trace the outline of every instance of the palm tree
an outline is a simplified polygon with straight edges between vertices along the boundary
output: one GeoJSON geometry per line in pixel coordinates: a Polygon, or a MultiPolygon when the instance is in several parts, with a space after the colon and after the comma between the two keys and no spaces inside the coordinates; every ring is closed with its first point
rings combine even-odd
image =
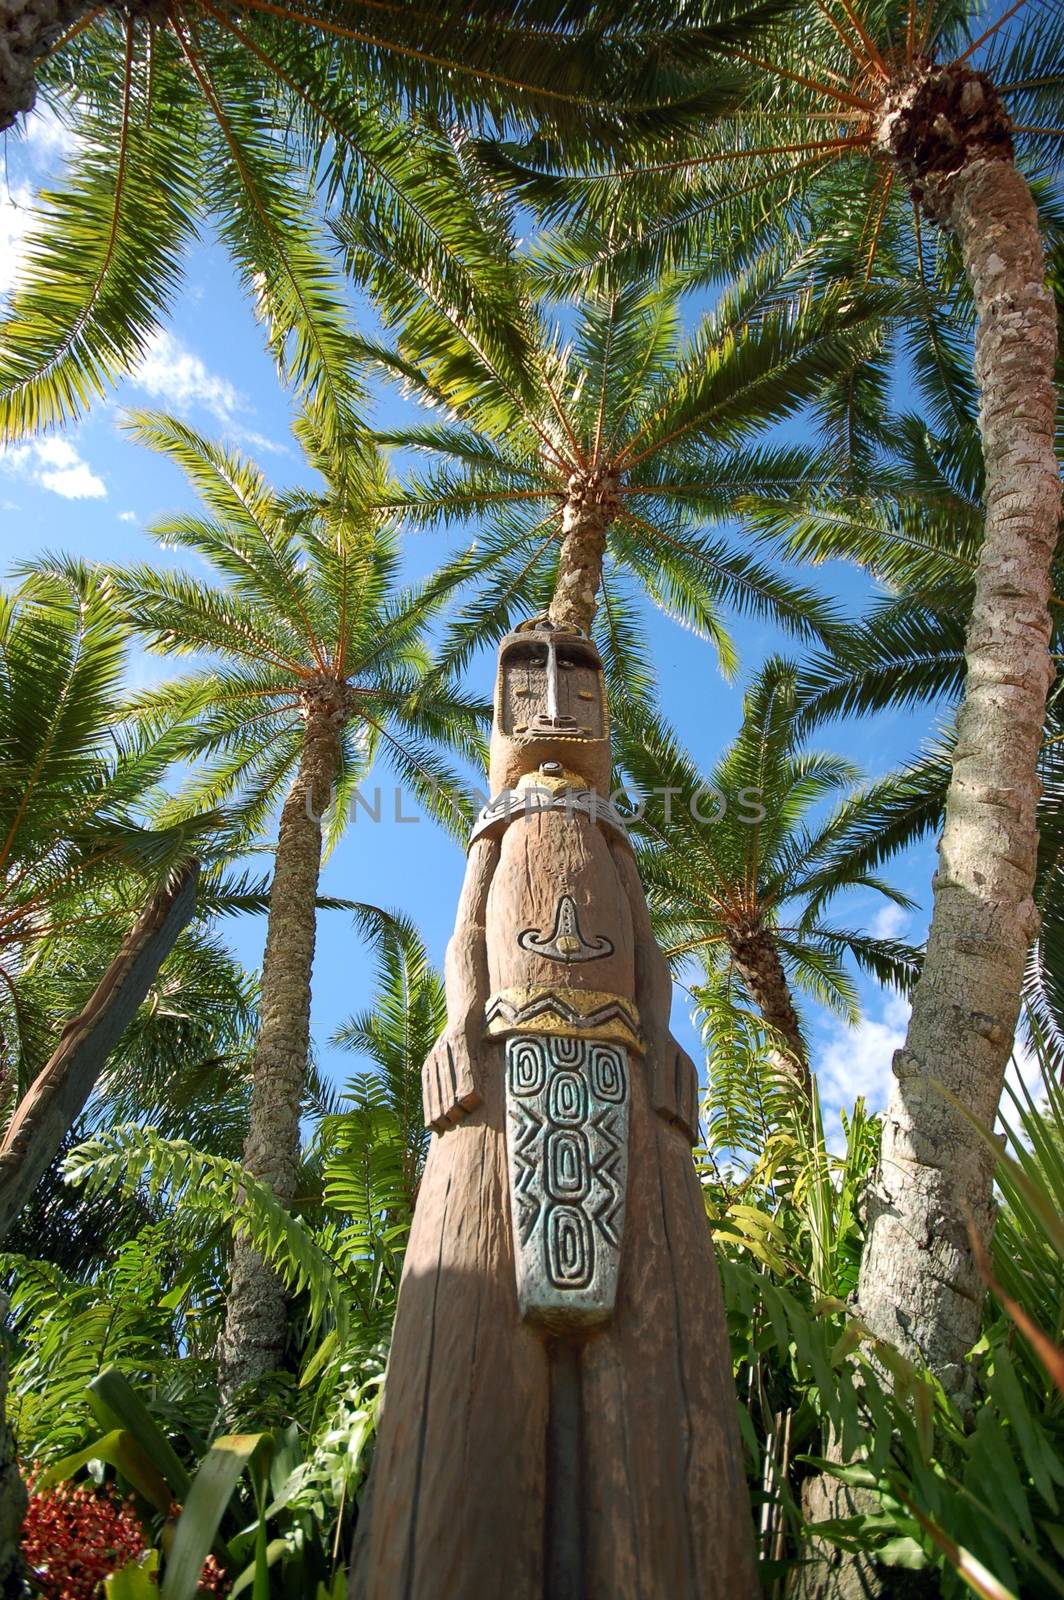
{"type": "Polygon", "coordinates": [[[572,320],[549,322],[531,270],[517,255],[507,212],[464,137],[434,134],[423,123],[405,133],[404,189],[384,217],[353,210],[333,224],[351,273],[371,290],[397,344],[358,340],[359,353],[416,399],[447,413],[447,421],[378,433],[381,442],[430,454],[437,464],[400,498],[404,513],[422,523],[480,518],[476,553],[467,557],[467,575],[489,575],[464,626],[453,631],[443,657],[455,665],[475,642],[504,633],[515,606],[545,605],[556,622],[589,630],[602,595],[607,647],[620,654],[606,554],[662,607],[712,638],[727,669],[735,660],[719,611],[723,602],[769,615],[797,632],[824,632],[833,615],[823,601],[707,529],[765,494],[777,498],[831,466],[822,454],[796,446],[760,444],[758,435],[801,409],[831,375],[847,368],[877,345],[885,301],[846,294],[779,308],[775,284],[756,272],[724,295],[693,338],[684,337],[676,286],[631,284],[585,297],[572,320]]]}
{"type": "MultiPolygon", "coordinates": [[[[802,664],[797,720],[806,731],[831,717],[885,712],[918,704],[954,706],[964,688],[964,622],[970,610],[983,523],[981,498],[982,466],[975,421],[952,384],[953,402],[947,403],[945,386],[935,381],[928,396],[945,425],[939,433],[915,416],[898,419],[892,454],[867,475],[859,493],[846,496],[818,494],[751,509],[749,520],[784,558],[819,561],[840,557],[858,561],[889,586],[861,620],[834,630],[831,651],[817,651],[802,664]]],[[[1048,699],[1039,764],[1038,857],[1035,897],[1040,925],[1028,953],[1021,1018],[1030,1045],[1064,1038],[1064,997],[1060,985],[1064,874],[1061,831],[1062,753],[1061,699],[1059,685],[1048,699]]],[[[954,735],[948,722],[946,732],[908,772],[908,792],[899,794],[890,826],[868,832],[862,860],[873,871],[896,849],[941,829],[949,783],[954,735]]],[[[1051,648],[1056,659],[1064,652],[1061,606],[1053,598],[1051,648]]],[[[1053,597],[1064,591],[1064,565],[1058,548],[1051,575],[1053,597]]],[[[947,365],[935,366],[936,381],[947,365]]]]}
{"type": "MultiPolygon", "coordinates": [[[[930,939],[905,1045],[898,1059],[861,1294],[866,1318],[876,1333],[929,1360],[949,1383],[977,1332],[981,1286],[967,1232],[969,1215],[984,1240],[992,1223],[990,1156],[966,1123],[930,1085],[937,1078],[987,1125],[993,1121],[1016,1024],[1026,949],[1035,930],[1037,764],[1050,667],[1049,574],[1059,531],[1060,481],[1054,443],[1057,326],[1032,183],[1045,190],[1059,155],[1061,25],[1045,12],[1040,27],[1027,15],[1006,29],[1025,1],[1017,0],[982,30],[953,0],[815,0],[796,8],[755,50],[727,42],[714,59],[750,72],[746,103],[636,178],[636,198],[659,197],[632,257],[642,267],[711,245],[719,271],[721,245],[733,239],[740,257],[775,239],[793,257],[804,249],[821,276],[868,280],[882,266],[907,273],[925,307],[925,366],[941,357],[932,307],[937,296],[972,300],[986,515],[965,639],[966,677],[941,845],[930,939]],[[946,234],[937,292],[927,285],[926,224],[946,234]],[[1022,150],[1031,183],[1016,161],[1022,150]]],[[[598,181],[600,224],[610,181],[598,181]]]]}
{"type": "MultiPolygon", "coordinates": [[[[153,813],[154,792],[179,751],[171,729],[161,728],[142,738],[121,728],[120,709],[130,632],[120,615],[112,582],[76,563],[52,562],[26,574],[18,588],[0,597],[0,993],[0,1066],[3,1109],[8,1115],[37,1078],[66,1024],[85,1007],[152,897],[164,922],[177,884],[187,875],[195,854],[209,854],[219,819],[208,813],[193,821],[162,823],[153,813]]],[[[145,926],[137,972],[123,967],[126,996],[151,984],[165,953],[161,945],[146,965],[145,926]]],[[[88,1094],[102,1063],[96,1060],[81,1098],[88,1094]]],[[[215,873],[212,894],[225,893],[226,885],[215,873]]],[[[57,1147],[65,1131],[57,1123],[52,1144],[57,1147]]]]}
{"type": "Polygon", "coordinates": [[[403,1253],[429,1143],[422,1103],[422,1065],[446,1024],[446,1003],[442,975],[432,966],[418,929],[401,913],[362,904],[355,913],[358,931],[377,953],[374,992],[368,1008],[348,1018],[334,1034],[331,1043],[364,1059],[369,1068],[350,1080],[344,1094],[345,1108],[325,1128],[331,1152],[325,1170],[325,1200],[348,1219],[345,1237],[349,1248],[359,1239],[382,1304],[394,1311],[403,1253]]]}
{"type": "Polygon", "coordinates": [[[874,890],[907,908],[907,899],[852,858],[854,840],[882,826],[893,787],[890,779],[855,793],[856,769],[841,757],[802,750],[796,717],[798,670],[779,658],[766,663],[748,690],[740,731],[709,774],[702,774],[660,720],[623,706],[618,719],[620,764],[639,786],[676,796],[661,819],[652,803],[635,824],[640,864],[657,936],[667,957],[681,971],[695,963],[694,996],[708,1023],[717,1098],[724,1099],[730,1063],[742,1060],[747,1008],[753,1005],[766,1035],[765,1052],[774,1067],[809,1094],[811,1082],[808,1048],[795,1000],[795,989],[804,990],[854,1023],[858,1014],[857,995],[844,963],[847,956],[878,980],[908,989],[916,972],[917,954],[906,945],[833,925],[824,916],[829,901],[846,889],[874,890]],[[833,795],[840,803],[823,819],[815,815],[833,795]]]}
{"type": "MultiPolygon", "coordinates": [[[[892,589],[859,624],[833,635],[833,652],[816,655],[803,671],[801,720],[806,728],[830,716],[879,711],[924,702],[956,702],[963,695],[971,661],[966,654],[965,627],[975,595],[984,519],[981,493],[983,476],[974,423],[955,392],[960,418],[937,434],[913,417],[899,431],[902,453],[866,494],[845,504],[793,506],[762,526],[790,558],[858,557],[883,575],[892,589]]],[[[1051,693],[1040,724],[1037,754],[1036,858],[1032,885],[1035,914],[1024,940],[1010,953],[1009,966],[1017,966],[1021,1024],[1031,1043],[1036,1035],[1059,1039],[1064,1005],[1059,982],[1062,900],[1060,812],[1062,738],[1059,691],[1051,693]]],[[[953,731],[952,717],[947,739],[926,757],[922,778],[909,795],[907,820],[899,810],[897,840],[939,833],[948,814],[959,730],[953,731]]],[[[967,1179],[945,1179],[979,1185],[984,1165],[967,1125],[933,1098],[935,1112],[945,1120],[945,1134],[962,1170],[971,1156],[967,1179]]],[[[1059,547],[1049,568],[1053,657],[1062,649],[1059,596],[1064,575],[1059,547]]],[[[1011,1029],[997,1076],[983,1076],[979,1093],[996,1104],[1015,1029],[1011,1029]]],[[[957,1312],[955,1352],[974,1312],[946,1297],[945,1306],[957,1312]]],[[[871,869],[884,859],[885,839],[869,839],[865,859],[871,869]]],[[[919,1087],[903,1076],[894,1092],[920,1098],[919,1087]]],[[[948,1060],[932,1074],[958,1092],[958,1083],[947,1075],[948,1060]]],[[[982,1038],[979,1060],[995,1041],[982,1038]]],[[[967,1232],[960,1234],[962,1252],[967,1253],[967,1232]]],[[[945,399],[940,387],[931,398],[945,399]]]]}
{"type": "MultiPolygon", "coordinates": [[[[460,829],[470,820],[451,795],[459,786],[433,746],[446,741],[475,756],[474,706],[440,685],[425,689],[424,625],[448,591],[442,582],[396,593],[398,551],[395,521],[370,508],[386,496],[380,462],[351,440],[338,454],[323,446],[320,433],[306,420],[302,432],[310,460],[326,480],[320,493],[274,491],[251,462],[224,451],[173,420],[144,414],[131,423],[133,433],[182,467],[204,503],[204,515],[167,517],[153,529],[158,538],[197,553],[220,575],[221,585],[141,566],[115,576],[129,615],[153,648],[167,654],[207,654],[212,663],[139,698],[131,713],[140,723],[183,725],[185,755],[197,764],[175,806],[182,816],[226,801],[248,838],[259,832],[282,799],[272,878],[245,1167],[287,1207],[296,1195],[300,1110],[307,1075],[310,994],[321,854],[342,832],[355,788],[379,750],[434,813],[460,829]]],[[[238,1237],[221,1359],[223,1390],[227,1397],[282,1361],[286,1321],[282,1286],[259,1255],[238,1237]]]]}
{"type": "MultiPolygon", "coordinates": [[[[65,1154],[91,1133],[129,1122],[147,1123],[164,1137],[186,1137],[202,1148],[236,1159],[246,1134],[248,1066],[255,1025],[255,984],[216,935],[194,924],[181,934],[137,1013],[110,1054],[85,1109],[63,1138],[61,1154],[65,1154]]],[[[114,1209],[86,1206],[60,1177],[61,1160],[51,1165],[4,1238],[4,1250],[43,1258],[72,1273],[84,1273],[120,1246],[152,1213],[144,1195],[114,1209]]],[[[61,1019],[77,1012],[84,985],[84,935],[79,928],[67,938],[51,940],[35,954],[35,967],[47,974],[50,1004],[61,1019]]]]}
{"type": "Polygon", "coordinates": [[[173,304],[187,250],[204,222],[217,229],[288,379],[336,408],[338,427],[346,417],[344,304],[321,247],[314,195],[371,208],[388,195],[388,131],[379,114],[382,101],[425,104],[449,119],[536,122],[548,135],[608,149],[618,141],[618,105],[628,101],[633,129],[680,116],[704,115],[720,106],[720,92],[680,93],[670,43],[658,47],[656,19],[633,20],[607,40],[590,6],[578,17],[569,6],[542,1],[381,5],[372,0],[242,0],[234,7],[201,0],[121,7],[108,0],[19,0],[0,20],[0,131],[41,94],[77,137],[65,181],[44,198],[10,314],[0,331],[0,431],[10,436],[71,419],[135,363],[173,304]]]}
{"type": "MultiPolygon", "coordinates": [[[[152,793],[177,753],[168,728],[140,740],[117,730],[129,638],[108,580],[75,563],[52,563],[47,570],[28,572],[15,590],[0,595],[0,1108],[5,1131],[0,1147],[0,1211],[5,1231],[27,1200],[40,1221],[54,1175],[54,1163],[107,1064],[120,1071],[138,1056],[136,1040],[159,1035],[146,1014],[174,981],[197,933],[187,931],[176,956],[167,954],[193,910],[197,851],[216,824],[210,816],[176,826],[151,827],[152,793]]],[[[6,1387],[6,1362],[0,1394],[0,1572],[8,1587],[17,1568],[16,1541],[26,1501],[1,1400],[6,1387]]]]}

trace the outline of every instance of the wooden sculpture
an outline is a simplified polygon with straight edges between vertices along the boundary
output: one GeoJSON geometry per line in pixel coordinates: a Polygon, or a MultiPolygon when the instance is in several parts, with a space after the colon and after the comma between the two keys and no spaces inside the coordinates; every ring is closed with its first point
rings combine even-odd
{"type": "Polygon", "coordinates": [[[446,970],[448,1026],[423,1067],[426,1122],[434,1131],[406,1257],[370,1490],[356,1536],[351,1593],[362,1600],[744,1600],[758,1592],[719,1282],[690,1148],[696,1137],[698,1076],[668,1030],[672,980],[656,943],[626,829],[608,800],[611,763],[608,715],[600,658],[587,637],[540,620],[506,637],[500,645],[489,772],[492,799],[476,822],[446,970]]]}

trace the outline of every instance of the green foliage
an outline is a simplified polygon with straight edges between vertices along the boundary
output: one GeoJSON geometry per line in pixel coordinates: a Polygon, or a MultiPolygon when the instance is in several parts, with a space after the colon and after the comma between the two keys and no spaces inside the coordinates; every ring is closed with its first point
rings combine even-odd
{"type": "MultiPolygon", "coordinates": [[[[141,357],[177,299],[187,249],[205,223],[215,227],[232,258],[283,377],[321,405],[335,437],[349,424],[357,394],[347,369],[350,341],[343,298],[322,240],[322,211],[337,196],[365,193],[366,210],[386,207],[390,188],[389,146],[396,136],[382,109],[422,104],[428,114],[538,128],[549,143],[621,148],[631,137],[665,132],[718,110],[730,98],[730,80],[687,86],[677,71],[677,42],[660,38],[661,11],[608,32],[612,6],[573,8],[533,0],[506,8],[445,4],[432,10],[357,4],[246,8],[234,17],[203,0],[180,12],[134,17],[96,8],[53,41],[37,65],[40,93],[77,135],[62,185],[43,197],[29,255],[0,335],[0,425],[9,437],[76,417],[141,357]]],[[[764,0],[754,10],[728,3],[687,31],[686,49],[750,34],[785,7],[781,0],[764,0]]]]}
{"type": "Polygon", "coordinates": [[[116,726],[116,710],[130,642],[109,578],[74,563],[52,563],[0,598],[0,1029],[7,1086],[22,1092],[52,1050],[58,1029],[89,994],[154,887],[211,845],[215,816],[162,824],[151,815],[156,788],[178,752],[170,728],[142,737],[116,726]]]}
{"type": "Polygon", "coordinates": [[[421,1066],[447,1020],[442,978],[430,963],[422,939],[413,924],[402,915],[366,905],[357,908],[357,923],[377,958],[376,985],[371,1008],[350,1018],[336,1033],[332,1042],[365,1058],[372,1069],[351,1079],[344,1090],[342,1112],[324,1119],[321,1130],[324,1200],[338,1227],[334,1247],[361,1281],[361,1328],[350,1346],[369,1353],[375,1344],[386,1344],[394,1309],[406,1242],[428,1143],[422,1112],[421,1066]]]}
{"type": "MultiPolygon", "coordinates": [[[[342,1513],[344,1490],[361,1476],[353,1434],[362,1395],[355,1393],[331,1421],[353,1425],[345,1436],[345,1460],[336,1460],[336,1427],[324,1429],[319,1444],[304,1451],[297,1429],[217,1436],[186,1467],[135,1389],[116,1368],[106,1368],[89,1384],[85,1395],[99,1425],[123,1424],[100,1437],[93,1432],[82,1450],[53,1465],[39,1480],[44,1487],[92,1466],[111,1468],[124,1492],[131,1492],[144,1522],[146,1537],[158,1537],[158,1544],[134,1569],[124,1569],[113,1592],[139,1600],[141,1577],[162,1574],[152,1591],[172,1600],[192,1600],[206,1574],[224,1579],[234,1595],[249,1589],[253,1600],[266,1600],[271,1591],[271,1569],[276,1569],[287,1587],[310,1593],[318,1581],[334,1579],[338,1567],[323,1538],[324,1512],[342,1513]]],[[[369,1421],[373,1402],[366,1401],[360,1414],[369,1421]]]]}
{"type": "Polygon", "coordinates": [[[78,135],[63,186],[43,197],[31,249],[0,337],[0,424],[10,437],[76,417],[144,354],[173,303],[182,275],[183,257],[205,215],[215,221],[262,323],[282,376],[319,399],[337,430],[344,428],[352,405],[345,312],[311,209],[298,144],[284,133],[283,83],[268,51],[236,50],[221,18],[202,9],[197,19],[162,27],[100,13],[86,30],[76,30],[44,68],[45,93],[78,135]],[[82,93],[69,93],[71,70],[82,93]]]}
{"type": "Polygon", "coordinates": [[[662,720],[623,700],[614,719],[618,763],[637,790],[652,797],[634,825],[642,877],[659,943],[679,974],[689,979],[712,1063],[710,1116],[731,1128],[730,1140],[743,1149],[758,1148],[778,1117],[766,1075],[771,1054],[803,1057],[803,1039],[771,1037],[775,1021],[760,1014],[743,953],[753,937],[771,940],[789,991],[803,992],[853,1022],[858,1005],[846,958],[882,982],[908,989],[918,965],[918,952],[896,940],[878,939],[829,919],[828,906],[847,890],[873,890],[905,908],[910,902],[870,869],[862,849],[869,838],[879,839],[910,779],[905,773],[859,788],[856,769],[842,758],[804,748],[796,715],[799,669],[784,659],[768,661],[748,688],[741,729],[710,772],[702,774],[662,720]],[[738,1126],[747,1114],[754,1122],[747,1134],[738,1126]]]}
{"type": "Polygon", "coordinates": [[[707,1169],[706,1194],[722,1265],[733,1358],[740,1395],[746,1397],[744,1428],[756,1498],[764,1501],[765,1558],[786,1548],[798,1559],[809,1535],[875,1558],[885,1585],[896,1566],[934,1571],[935,1594],[1060,1595],[1060,1514],[1064,1477],[1064,1392],[1055,1388],[1038,1353],[1057,1350],[1064,1318],[1064,1243],[1058,1223],[1064,1207],[1064,1093],[1049,1079],[1042,1109],[1024,1090],[1011,1092],[1017,1119],[998,1169],[1003,1201],[993,1252],[992,1290],[981,1339],[969,1356],[970,1391],[953,1398],[890,1347],[872,1340],[847,1303],[855,1285],[861,1245],[861,1198],[878,1142],[859,1105],[846,1126],[846,1150],[838,1157],[826,1152],[818,1118],[795,1117],[768,1135],[761,1156],[738,1175],[707,1169]],[[831,1522],[805,1523],[802,1505],[802,1478],[821,1470],[867,1496],[831,1522]]]}
{"type": "Polygon", "coordinates": [[[84,1441],[91,1414],[85,1385],[104,1367],[113,1363],[136,1379],[153,1378],[165,1394],[176,1379],[187,1393],[195,1383],[194,1369],[202,1364],[190,1357],[179,1372],[180,1330],[168,1290],[179,1273],[178,1263],[165,1247],[165,1239],[150,1226],[123,1244],[90,1285],[79,1283],[51,1264],[25,1257],[3,1257],[11,1300],[10,1317],[15,1346],[7,1408],[25,1453],[46,1462],[72,1454],[84,1441]]]}
{"type": "Polygon", "coordinates": [[[131,1125],[104,1132],[84,1142],[66,1159],[66,1177],[96,1198],[113,1190],[135,1192],[143,1186],[150,1196],[166,1190],[171,1203],[187,1212],[199,1210],[217,1218],[232,1215],[236,1231],[246,1237],[262,1257],[277,1268],[292,1293],[306,1292],[312,1326],[328,1316],[343,1328],[346,1317],[346,1300],[333,1263],[327,1258],[305,1224],[282,1207],[267,1186],[256,1181],[236,1163],[197,1150],[185,1140],[162,1140],[152,1130],[131,1125]]]}
{"type": "Polygon", "coordinates": [[[364,1056],[372,1065],[373,1073],[355,1078],[345,1092],[351,1107],[327,1126],[336,1150],[326,1173],[326,1196],[370,1234],[375,1216],[409,1220],[428,1144],[422,1111],[421,1066],[447,1021],[443,981],[429,961],[423,941],[408,917],[362,905],[356,914],[364,937],[377,951],[376,987],[371,1008],[350,1018],[334,1035],[333,1043],[364,1056]]]}
{"type": "MultiPolygon", "coordinates": [[[[901,173],[879,157],[874,141],[879,98],[892,73],[918,60],[943,64],[967,57],[976,69],[988,71],[1014,121],[1018,159],[1033,178],[1049,240],[1059,240],[1060,141],[1050,132],[1060,126],[1062,27],[1052,8],[1038,8],[1007,28],[1015,8],[987,9],[951,0],[921,8],[880,0],[838,8],[806,0],[763,29],[756,44],[708,43],[691,76],[743,73],[744,88],[730,110],[673,140],[666,160],[654,145],[621,163],[595,151],[580,168],[535,138],[491,151],[498,175],[554,224],[564,223],[547,256],[554,290],[570,292],[583,283],[682,272],[700,286],[729,279],[764,254],[775,254],[794,281],[897,281],[911,286],[908,315],[901,329],[917,370],[943,414],[954,418],[971,397],[969,296],[953,241],[936,235],[922,219],[901,173]]],[[[863,430],[853,426],[853,400],[864,398],[872,436],[880,433],[866,407],[878,390],[874,374],[854,374],[834,398],[850,444],[863,430]]],[[[670,20],[680,40],[702,7],[678,3],[670,20]]]]}
{"type": "Polygon", "coordinates": [[[765,443],[768,429],[808,407],[828,379],[877,345],[894,301],[878,292],[769,297],[757,274],[724,293],[693,335],[684,334],[679,286],[675,281],[613,283],[582,295],[570,322],[548,316],[527,263],[517,252],[511,215],[466,137],[415,124],[396,131],[387,151],[388,202],[349,208],[334,224],[348,268],[374,295],[395,345],[362,339],[357,348],[370,367],[445,418],[377,435],[430,459],[389,501],[415,524],[478,523],[478,543],[449,569],[479,586],[470,610],[447,633],[441,661],[458,669],[483,637],[498,638],[514,620],[549,597],[566,499],[573,485],[594,471],[616,476],[618,505],[610,525],[600,635],[617,675],[610,614],[617,594],[645,591],[656,605],[711,641],[726,672],[736,669],[726,611],[769,617],[799,636],[826,636],[836,619],[823,598],[741,547],[727,525],[736,514],[785,499],[832,469],[816,448],[765,443]]]}
{"type": "Polygon", "coordinates": [[[160,1588],[160,1600],[195,1600],[204,1564],[215,1542],[219,1526],[240,1475],[246,1469],[251,1476],[259,1505],[263,1539],[258,1541],[262,1551],[256,1550],[256,1567],[265,1557],[265,1524],[261,1520],[267,1465],[272,1443],[268,1434],[226,1435],[215,1440],[192,1478],[185,1503],[178,1517],[160,1588]]]}
{"type": "Polygon", "coordinates": [[[437,752],[442,744],[474,758],[481,750],[476,728],[483,709],[459,691],[427,679],[426,626],[450,593],[445,579],[402,591],[397,586],[399,554],[396,523],[378,507],[388,481],[380,457],[351,435],[338,448],[322,430],[318,413],[306,413],[300,429],[309,462],[326,480],[319,491],[277,492],[252,462],[205,439],[174,419],[140,414],[129,422],[134,435],[181,466],[203,503],[203,514],[165,517],[154,528],[156,538],[202,557],[221,581],[217,584],[146,565],[117,572],[113,580],[131,622],[153,648],[164,654],[201,656],[209,662],[185,677],[143,693],[129,707],[134,726],[147,730],[171,729],[180,757],[194,766],[172,814],[185,818],[227,804],[234,848],[261,832],[292,780],[302,751],[303,701],[321,680],[348,686],[351,710],[343,726],[336,792],[325,819],[327,843],[333,845],[347,822],[355,790],[379,752],[431,813],[453,829],[468,820],[461,785],[437,752]]]}
{"type": "MultiPolygon", "coordinates": [[[[983,1327],[958,1398],[867,1334],[853,1305],[878,1125],[858,1101],[830,1149],[815,1084],[806,1098],[780,1060],[811,1045],[764,1015],[742,952],[764,934],[792,993],[854,1019],[859,973],[907,990],[920,952],[835,920],[839,894],[857,887],[908,904],[880,875],[894,854],[938,828],[952,752],[950,728],[903,770],[863,786],[849,762],[806,746],[827,718],[951,704],[963,687],[963,640],[983,519],[970,300],[952,243],[930,238],[836,91],[869,92],[854,63],[869,50],[820,2],[488,5],[244,7],[237,15],[193,0],[164,19],[94,10],[40,64],[42,91],[77,127],[76,151],[42,212],[0,336],[0,430],[14,436],[79,415],[148,349],[178,292],[184,254],[203,219],[212,218],[302,411],[296,428],[315,486],[278,491],[252,461],[169,417],[133,416],[132,435],[182,468],[201,504],[154,529],[212,575],[143,566],[103,574],[47,558],[0,602],[0,1021],[6,1101],[37,1069],[152,886],[194,853],[205,857],[200,918],[264,911],[270,887],[232,857],[259,846],[299,760],[305,697],[329,678],[352,696],[327,844],[339,838],[355,787],[379,754],[456,835],[471,821],[450,757],[480,765],[485,707],[455,682],[480,648],[550,600],[564,504],[574,481],[607,468],[618,484],[596,629],[607,661],[620,770],[639,788],[675,787],[681,802],[633,827],[657,932],[698,1006],[712,1068],[700,1176],[719,1254],[766,1581],[779,1584],[820,1538],[951,1595],[1058,1596],[1064,1589],[1064,1397],[1056,1386],[1064,1321],[1064,1099],[1055,1084],[1064,1033],[1060,695],[1047,715],[1037,889],[1042,928],[1030,955],[1024,1020],[1047,1076],[1046,1103],[1014,1093],[983,1327]],[[750,684],[737,737],[703,774],[657,713],[643,597],[708,642],[726,674],[737,670],[729,618],[743,612],[788,629],[806,658],[769,661],[750,684]],[[476,540],[420,585],[400,589],[400,525],[475,529],[476,540]],[[192,657],[190,673],[119,708],[132,629],[161,653],[192,657]],[[846,616],[790,568],[855,562],[878,588],[864,616],[846,616]],[[367,372],[436,414],[368,440],[361,423],[367,372]],[[355,334],[325,244],[374,300],[384,335],[355,334]],[[824,1470],[862,1494],[813,1528],[802,1492],[824,1470]],[[563,230],[521,246],[514,193],[563,230]],[[397,483],[376,445],[408,451],[423,464],[397,483]],[[708,825],[685,802],[708,787],[729,803],[708,825]],[[919,412],[891,415],[900,370],[919,412]],[[692,327],[687,291],[711,291],[692,327]]],[[[342,1094],[309,1072],[298,1208],[289,1212],[241,1167],[256,989],[204,920],[184,934],[2,1258],[13,1335],[9,1409],[24,1452],[52,1476],[88,1475],[132,1491],[155,1549],[106,1583],[111,1600],[190,1597],[209,1551],[238,1594],[336,1599],[372,1444],[391,1320],[425,1152],[420,1065],[445,1022],[444,984],[404,914],[343,901],[376,965],[374,998],[331,1041],[358,1059],[342,1094]],[[239,1419],[219,1417],[215,1359],[234,1223],[283,1277],[293,1302],[286,1367],[239,1419]]],[[[982,59],[1006,90],[1060,279],[1059,139],[1045,133],[1059,113],[1061,27],[1045,20],[991,36],[982,59]]],[[[969,6],[871,2],[861,26],[901,61],[910,16],[940,60],[963,52],[978,30],[969,6]]]]}

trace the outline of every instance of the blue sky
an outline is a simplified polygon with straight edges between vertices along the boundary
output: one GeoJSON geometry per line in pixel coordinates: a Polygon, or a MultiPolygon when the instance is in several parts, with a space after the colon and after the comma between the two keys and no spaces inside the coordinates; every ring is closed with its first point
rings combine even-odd
{"type": "MultiPolygon", "coordinates": [[[[155,517],[196,503],[178,469],[125,437],[120,424],[125,407],[153,407],[174,413],[209,435],[248,451],[277,485],[290,486],[307,476],[289,432],[291,409],[264,349],[260,332],[222,250],[205,243],[192,254],[174,316],[137,372],[80,424],[0,454],[0,572],[46,551],[63,551],[94,561],[175,561],[145,533],[155,517]]],[[[382,819],[376,825],[360,812],[325,869],[324,891],[404,910],[419,924],[438,962],[449,934],[463,870],[463,853],[433,823],[396,821],[391,774],[382,771],[382,819]]],[[[708,768],[738,726],[743,685],[765,657],[781,649],[793,655],[795,643],[753,619],[733,620],[743,668],[735,686],[722,681],[710,646],[647,607],[648,630],[664,711],[699,762],[708,768]]],[[[809,1008],[808,1016],[827,1117],[864,1092],[875,1110],[884,1103],[891,1053],[902,1041],[906,1011],[903,1001],[861,980],[866,1016],[855,1030],[809,1008]]],[[[329,1074],[344,1077],[357,1063],[326,1047],[330,1032],[369,997],[371,962],[343,913],[321,913],[312,1027],[320,1056],[329,1074]]],[[[13,281],[34,189],[53,174],[65,144],[63,131],[48,113],[32,116],[23,139],[7,138],[6,175],[0,175],[0,295],[13,281]]],[[[927,716],[898,713],[822,729],[817,744],[843,753],[873,778],[913,754],[932,722],[927,716]]],[[[919,942],[924,936],[934,850],[927,844],[898,859],[890,877],[924,909],[909,917],[869,893],[854,897],[845,921],[919,942]]],[[[465,538],[418,533],[407,536],[404,559],[410,576],[430,570],[465,538]]],[[[871,590],[855,570],[834,564],[815,577],[846,609],[860,610],[871,590]]],[[[244,963],[259,964],[265,920],[249,918],[224,927],[244,963]]],[[[679,989],[674,998],[673,1029],[694,1053],[699,1049],[686,998],[679,989]]],[[[138,684],[168,675],[168,663],[138,654],[132,674],[138,684]]],[[[472,667],[472,685],[486,693],[492,664],[486,657],[472,667]]],[[[385,423],[399,417],[398,401],[382,396],[377,415],[385,423]]],[[[400,814],[416,810],[408,799],[400,814]]]]}

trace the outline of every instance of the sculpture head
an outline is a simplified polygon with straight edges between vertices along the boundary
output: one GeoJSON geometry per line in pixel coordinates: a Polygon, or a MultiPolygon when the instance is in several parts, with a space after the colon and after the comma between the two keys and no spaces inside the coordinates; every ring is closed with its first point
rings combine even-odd
{"type": "Polygon", "coordinates": [[[489,781],[492,794],[514,788],[521,777],[547,768],[547,775],[570,774],[581,783],[606,795],[609,789],[611,761],[608,712],[601,658],[592,641],[580,631],[557,628],[547,617],[526,622],[503,639],[499,648],[490,754],[489,781]]]}

